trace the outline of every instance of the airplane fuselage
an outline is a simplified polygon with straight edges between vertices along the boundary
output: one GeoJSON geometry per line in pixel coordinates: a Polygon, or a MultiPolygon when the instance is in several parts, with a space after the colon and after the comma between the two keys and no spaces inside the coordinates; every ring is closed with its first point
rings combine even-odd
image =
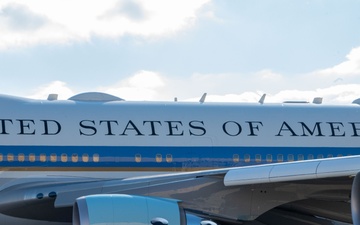
{"type": "MultiPolygon", "coordinates": [[[[331,159],[320,159],[360,154],[360,109],[358,104],[346,105],[324,105],[304,103],[264,104],[226,103],[138,102],[121,101],[113,98],[109,100],[89,99],[76,97],[71,100],[35,100],[1,95],[0,103],[0,220],[10,224],[39,224],[38,221],[71,222],[77,199],[99,199],[110,202],[113,194],[138,195],[172,199],[181,202],[181,207],[198,215],[218,218],[222,221],[251,221],[278,207],[291,208],[299,213],[298,217],[302,218],[302,201],[316,216],[349,222],[351,218],[349,206],[352,179],[358,170],[358,156],[331,159]],[[334,210],[328,201],[345,202],[334,210]],[[312,208],[314,199],[324,201],[317,207],[312,208]],[[195,171],[191,173],[171,173],[171,172],[195,171]],[[281,162],[300,161],[292,163],[281,162]]],[[[102,211],[103,206],[98,206],[87,216],[102,216],[113,209],[102,211]]],[[[122,201],[127,197],[116,196],[122,201]]],[[[144,217],[148,212],[141,212],[144,217]]],[[[122,207],[120,203],[115,208],[122,207]]]]}
{"type": "Polygon", "coordinates": [[[360,132],[360,109],[358,105],[335,106],[291,103],[287,104],[194,103],[166,102],[135,102],[117,101],[103,102],[61,101],[40,101],[2,96],[0,100],[0,164],[2,169],[8,171],[66,170],[83,171],[183,171],[225,167],[229,167],[330,157],[359,154],[360,132]]]}

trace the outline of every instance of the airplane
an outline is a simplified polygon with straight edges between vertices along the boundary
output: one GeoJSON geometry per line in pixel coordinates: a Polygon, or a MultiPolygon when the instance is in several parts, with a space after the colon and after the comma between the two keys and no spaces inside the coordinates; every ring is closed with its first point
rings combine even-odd
{"type": "Polygon", "coordinates": [[[122,224],[185,225],[195,216],[202,225],[242,224],[246,225],[319,224],[349,223],[360,224],[360,115],[359,100],[347,105],[325,105],[318,98],[312,103],[291,101],[280,103],[264,103],[264,96],[256,103],[211,103],[205,101],[205,95],[197,102],[167,102],[127,101],[105,93],[89,92],[76,95],[66,100],[58,100],[56,95],[50,95],[45,101],[0,94],[0,224],[62,224],[85,225],[122,224]]]}

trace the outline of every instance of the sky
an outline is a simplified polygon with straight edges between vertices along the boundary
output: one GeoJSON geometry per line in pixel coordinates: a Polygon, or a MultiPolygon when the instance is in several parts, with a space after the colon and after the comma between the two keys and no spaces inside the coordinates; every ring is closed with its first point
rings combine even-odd
{"type": "Polygon", "coordinates": [[[264,102],[280,102],[288,100],[311,100],[316,97],[323,97],[323,102],[331,104],[348,104],[360,97],[360,0],[306,0],[302,1],[286,0],[194,0],[188,1],[168,0],[109,0],[105,1],[65,0],[0,0],[0,93],[45,100],[50,93],[57,93],[61,100],[83,92],[103,92],[121,97],[126,100],[173,101],[176,96],[179,101],[198,101],[203,93],[208,93],[206,101],[231,102],[257,102],[263,93],[268,94],[264,102]]]}

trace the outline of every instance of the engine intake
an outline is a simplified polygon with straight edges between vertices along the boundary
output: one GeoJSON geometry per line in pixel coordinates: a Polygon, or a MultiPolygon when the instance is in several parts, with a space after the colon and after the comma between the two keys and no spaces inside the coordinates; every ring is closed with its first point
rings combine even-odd
{"type": "Polygon", "coordinates": [[[186,225],[186,220],[185,211],[179,205],[180,201],[171,199],[167,199],[141,196],[129,195],[115,194],[113,195],[91,195],[78,198],[75,203],[73,209],[73,225],[84,225],[107,224],[126,224],[147,225],[151,224],[160,225],[186,225]]]}

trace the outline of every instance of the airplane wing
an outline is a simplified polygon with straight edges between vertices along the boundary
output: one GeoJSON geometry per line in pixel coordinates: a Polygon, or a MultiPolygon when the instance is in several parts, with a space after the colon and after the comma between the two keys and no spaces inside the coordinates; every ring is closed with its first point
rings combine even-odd
{"type": "Polygon", "coordinates": [[[0,213],[15,217],[60,222],[73,222],[73,224],[96,224],[110,222],[133,221],[145,217],[154,224],[167,224],[162,219],[173,221],[169,224],[184,224],[186,220],[183,212],[187,212],[224,224],[230,223],[257,224],[287,224],[291,223],[318,224],[330,224],[329,220],[343,221],[349,223],[359,224],[359,197],[360,179],[358,173],[360,169],[360,156],[342,157],[244,167],[212,170],[120,179],[87,179],[50,177],[46,179],[37,179],[32,178],[33,182],[16,183],[3,188],[0,192],[0,213]]]}

